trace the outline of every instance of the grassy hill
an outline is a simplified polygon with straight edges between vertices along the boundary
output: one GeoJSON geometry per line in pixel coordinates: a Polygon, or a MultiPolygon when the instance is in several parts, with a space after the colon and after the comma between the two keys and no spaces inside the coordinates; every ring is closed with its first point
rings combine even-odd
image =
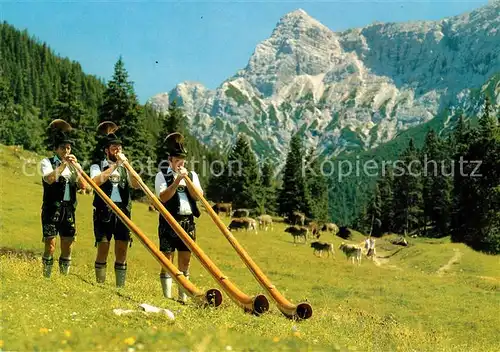
{"type": "MultiPolygon", "coordinates": [[[[288,320],[271,304],[271,311],[260,317],[244,314],[225,294],[222,306],[216,309],[202,309],[192,305],[182,306],[161,296],[158,265],[137,240],[130,250],[127,288],[119,290],[114,287],[113,254],[108,260],[108,282],[104,285],[95,285],[94,270],[95,249],[92,227],[92,198],[87,195],[79,195],[77,215],[78,238],[74,248],[72,273],[67,277],[60,276],[55,265],[52,279],[44,279],[41,274],[41,237],[40,214],[42,187],[36,164],[42,157],[11,147],[0,146],[0,226],[2,246],[16,249],[17,254],[3,250],[0,255],[1,309],[0,350],[150,351],[154,350],[197,351],[321,351],[344,350],[379,351],[499,351],[500,257],[476,253],[463,245],[450,243],[448,239],[436,240],[414,239],[406,249],[390,244],[391,235],[378,241],[376,262],[363,259],[361,266],[349,264],[337,249],[334,258],[315,258],[309,245],[297,244],[285,233],[283,224],[276,224],[273,231],[235,234],[245,248],[285,296],[294,302],[308,299],[315,312],[310,320],[298,322],[288,320]],[[114,308],[137,309],[142,302],[171,309],[177,318],[171,322],[166,316],[140,313],[118,316],[113,313],[114,308]]],[[[251,295],[263,292],[207,215],[203,214],[198,223],[198,244],[243,291],[251,295]]],[[[134,203],[132,219],[157,244],[157,214],[148,212],[146,204],[134,203]]],[[[194,259],[191,271],[192,281],[201,289],[216,287],[215,283],[194,259]]],[[[323,233],[321,240],[340,245],[341,239],[323,233]]],[[[357,232],[353,241],[360,242],[364,237],[357,232]]]]}

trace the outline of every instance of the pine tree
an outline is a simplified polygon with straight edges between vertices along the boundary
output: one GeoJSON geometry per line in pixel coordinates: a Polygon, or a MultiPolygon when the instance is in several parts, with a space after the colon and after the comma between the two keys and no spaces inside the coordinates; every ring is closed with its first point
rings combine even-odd
{"type": "Polygon", "coordinates": [[[382,233],[394,231],[394,210],[393,185],[394,181],[392,169],[386,168],[385,173],[380,179],[377,184],[378,188],[380,192],[381,202],[381,231],[382,233]]]}
{"type": "Polygon", "coordinates": [[[409,146],[401,155],[402,166],[395,167],[394,178],[393,209],[395,216],[394,222],[395,230],[406,235],[414,230],[418,230],[421,223],[422,205],[422,193],[421,181],[419,175],[421,171],[418,162],[418,154],[414,144],[413,140],[410,140],[409,146]]]}
{"type": "Polygon", "coordinates": [[[488,100],[486,100],[484,106],[483,113],[479,121],[478,131],[471,131],[465,135],[469,138],[461,138],[469,143],[458,144],[460,148],[454,160],[461,158],[467,162],[460,173],[455,172],[453,217],[452,230],[452,241],[463,242],[475,249],[493,253],[500,253],[500,214],[498,210],[500,206],[500,158],[500,127],[488,100]],[[476,161],[480,162],[479,170],[476,170],[476,161]]]}
{"type": "Polygon", "coordinates": [[[115,65],[113,78],[109,82],[104,97],[104,101],[99,110],[99,122],[108,120],[116,123],[120,128],[118,133],[121,137],[125,151],[129,159],[147,162],[147,159],[153,155],[152,141],[152,136],[148,135],[145,125],[142,109],[138,102],[137,97],[134,91],[133,83],[128,80],[128,74],[124,66],[121,56],[115,65]]]}
{"type": "Polygon", "coordinates": [[[447,236],[449,228],[451,205],[451,180],[449,176],[449,165],[445,159],[445,147],[433,130],[430,130],[427,135],[424,146],[422,150],[424,169],[423,186],[423,198],[424,208],[423,219],[424,232],[426,236],[439,237],[447,236]]]}
{"type": "Polygon", "coordinates": [[[328,211],[328,187],[326,179],[321,172],[320,163],[313,147],[309,152],[306,158],[305,180],[308,209],[307,216],[321,222],[327,222],[329,218],[328,211]]]}
{"type": "Polygon", "coordinates": [[[92,121],[89,115],[81,102],[81,92],[80,88],[76,83],[73,73],[69,73],[63,80],[58,100],[54,103],[50,111],[50,116],[51,120],[56,119],[62,119],[68,122],[74,129],[72,136],[75,142],[75,146],[72,152],[81,159],[88,160],[94,148],[95,138],[94,125],[96,121],[92,121]]]}
{"type": "Polygon", "coordinates": [[[167,123],[164,127],[164,131],[168,134],[170,133],[177,132],[185,133],[186,127],[186,118],[183,113],[182,109],[177,106],[177,102],[174,100],[169,104],[168,111],[168,116],[167,123]]]}
{"type": "Polygon", "coordinates": [[[260,214],[276,214],[277,205],[276,184],[274,178],[273,169],[269,161],[265,160],[261,169],[260,185],[257,189],[257,207],[260,214]]]}
{"type": "MultiPolygon", "coordinates": [[[[175,101],[174,101],[169,104],[168,110],[166,114],[162,116],[162,123],[161,132],[158,138],[156,147],[157,163],[158,164],[164,160],[166,160],[165,156],[167,155],[166,147],[163,142],[166,136],[171,133],[175,132],[179,132],[185,136],[187,131],[186,130],[185,121],[186,119],[182,110],[177,105],[175,101]]],[[[193,155],[193,148],[186,148],[190,154],[190,160],[193,155]]]]}
{"type": "Polygon", "coordinates": [[[14,144],[14,136],[12,128],[13,128],[11,120],[12,120],[14,111],[14,106],[12,96],[10,92],[9,86],[6,81],[3,77],[3,75],[0,75],[0,142],[4,144],[9,145],[14,144]]]}
{"type": "Polygon", "coordinates": [[[221,157],[209,162],[211,175],[208,181],[208,185],[206,191],[207,197],[215,202],[232,202],[232,193],[229,188],[229,176],[227,172],[225,172],[227,169],[227,157],[221,157]]]}
{"type": "Polygon", "coordinates": [[[291,138],[289,151],[287,157],[284,172],[282,188],[279,194],[278,205],[279,214],[290,216],[295,211],[299,211],[305,213],[309,213],[309,208],[306,190],[306,184],[304,176],[302,172],[302,168],[304,161],[304,154],[300,137],[296,134],[291,138]]]}
{"type": "Polygon", "coordinates": [[[258,181],[258,171],[257,162],[248,140],[244,134],[240,133],[235,144],[228,157],[228,166],[225,171],[228,183],[228,189],[232,196],[233,209],[244,208],[252,209],[256,208],[258,199],[257,195],[258,181]]]}
{"type": "Polygon", "coordinates": [[[371,236],[380,237],[382,234],[382,226],[381,228],[382,222],[382,202],[380,190],[377,184],[372,197],[369,203],[366,212],[366,224],[365,228],[368,229],[367,233],[371,236]]]}
{"type": "Polygon", "coordinates": [[[477,138],[469,150],[473,151],[477,151],[481,158],[475,159],[471,158],[476,155],[472,152],[469,160],[482,160],[479,170],[481,177],[475,177],[478,188],[476,195],[478,208],[472,219],[475,231],[472,236],[472,242],[468,243],[474,248],[491,253],[500,253],[500,153],[500,127],[498,117],[498,112],[495,113],[487,96],[485,101],[483,114],[479,121],[479,138],[477,138]]]}
{"type": "Polygon", "coordinates": [[[468,179],[460,172],[459,167],[461,158],[463,159],[465,155],[468,151],[472,142],[475,137],[475,133],[465,121],[466,120],[461,114],[453,133],[453,146],[454,150],[453,165],[453,183],[452,202],[451,225],[450,231],[452,240],[458,242],[462,242],[466,233],[466,225],[462,216],[468,212],[474,212],[473,205],[468,198],[472,196],[468,193],[468,189],[471,185],[468,179]]]}

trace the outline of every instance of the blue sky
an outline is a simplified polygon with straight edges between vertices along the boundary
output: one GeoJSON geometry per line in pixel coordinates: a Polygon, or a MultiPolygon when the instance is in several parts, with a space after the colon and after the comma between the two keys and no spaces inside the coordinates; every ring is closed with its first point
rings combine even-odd
{"type": "Polygon", "coordinates": [[[22,29],[26,29],[33,35],[45,42],[58,54],[80,62],[85,72],[107,79],[112,76],[114,62],[122,55],[131,80],[142,103],[155,94],[172,89],[177,83],[187,80],[200,82],[211,89],[215,88],[239,69],[244,68],[256,45],[268,37],[281,17],[288,12],[301,8],[334,31],[341,31],[353,27],[365,26],[375,21],[398,22],[413,20],[433,20],[460,14],[484,5],[488,1],[389,1],[385,0],[365,1],[252,1],[186,1],[182,3],[174,1],[120,1],[114,0],[86,2],[82,1],[37,1],[13,2],[0,0],[0,19],[22,29]]]}

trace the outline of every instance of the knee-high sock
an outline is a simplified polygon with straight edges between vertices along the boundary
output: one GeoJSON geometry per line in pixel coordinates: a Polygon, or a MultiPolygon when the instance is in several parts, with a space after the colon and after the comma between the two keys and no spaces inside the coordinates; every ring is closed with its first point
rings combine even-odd
{"type": "Polygon", "coordinates": [[[69,273],[70,268],[71,264],[71,258],[66,258],[60,257],[59,259],[59,263],[60,273],[64,275],[68,275],[69,273]]]}
{"type": "MultiPolygon", "coordinates": [[[[183,287],[179,285],[178,288],[179,300],[185,303],[187,301],[187,297],[188,297],[186,292],[183,287]]],[[[189,271],[183,271],[183,273],[187,280],[189,280],[189,271]]]]}
{"type": "Polygon", "coordinates": [[[106,280],[106,271],[107,263],[105,262],[95,262],[95,266],[96,282],[99,283],[104,283],[106,280]]]}
{"type": "Polygon", "coordinates": [[[115,267],[114,265],[115,270],[116,286],[117,287],[124,287],[125,285],[127,269],[127,265],[126,263],[120,264],[122,263],[116,263],[115,261],[115,267]]]}
{"type": "Polygon", "coordinates": [[[163,293],[164,297],[171,299],[172,297],[172,280],[171,276],[167,273],[161,273],[160,275],[160,279],[163,293]]]}
{"type": "Polygon", "coordinates": [[[42,257],[43,269],[43,276],[49,278],[51,277],[51,274],[54,260],[52,256],[50,256],[44,257],[46,256],[42,257]]]}

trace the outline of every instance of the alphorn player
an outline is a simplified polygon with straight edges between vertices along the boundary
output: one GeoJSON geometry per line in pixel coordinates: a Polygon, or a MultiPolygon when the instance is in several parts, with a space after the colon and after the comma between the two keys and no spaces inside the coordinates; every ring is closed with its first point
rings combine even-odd
{"type": "MultiPolygon", "coordinates": [[[[105,121],[98,126],[98,131],[102,136],[98,146],[103,152],[103,159],[97,164],[91,165],[90,176],[106,195],[130,218],[131,214],[131,195],[130,188],[140,188],[136,180],[130,177],[128,171],[120,164],[127,159],[123,154],[122,142],[115,133],[118,128],[113,122],[105,121]]],[[[95,262],[95,273],[97,283],[104,283],[106,279],[107,263],[111,240],[114,235],[115,245],[115,262],[114,266],[116,287],[121,287],[125,286],[127,267],[127,251],[132,239],[128,228],[96,193],[93,202],[93,220],[95,240],[97,251],[95,262]]]]}
{"type": "MultiPolygon", "coordinates": [[[[183,144],[184,140],[183,136],[179,133],[175,132],[167,136],[164,141],[167,155],[161,156],[163,159],[159,166],[159,171],[156,176],[155,181],[155,190],[156,194],[165,207],[193,240],[196,240],[196,228],[194,218],[201,215],[196,203],[197,198],[196,194],[187,188],[184,178],[189,177],[202,195],[203,193],[198,176],[194,171],[188,172],[185,166],[185,160],[187,152],[183,144]],[[168,159],[168,164],[164,162],[166,156],[168,159]]],[[[158,230],[159,236],[160,249],[170,261],[173,261],[175,249],[178,254],[178,269],[183,272],[185,277],[189,279],[189,270],[191,253],[188,248],[178,236],[160,213],[158,230]]],[[[160,279],[164,296],[167,298],[172,298],[172,279],[163,267],[160,274],[160,279]]],[[[179,301],[184,304],[187,300],[187,295],[181,287],[179,287],[179,301]]]]}
{"type": "Polygon", "coordinates": [[[84,179],[80,177],[74,168],[70,167],[70,162],[77,163],[77,159],[71,152],[73,142],[70,136],[71,126],[63,120],[55,119],[49,126],[49,142],[54,152],[53,156],[42,160],[40,165],[41,169],[43,189],[43,201],[41,213],[42,230],[45,247],[42,259],[43,265],[43,274],[46,278],[51,276],[53,264],[53,257],[56,245],[56,237],[60,235],[61,245],[61,253],[59,259],[60,272],[65,276],[69,273],[71,261],[72,247],[76,237],[75,212],[77,204],[76,193],[77,187],[85,189],[87,185],[84,179]]]}

